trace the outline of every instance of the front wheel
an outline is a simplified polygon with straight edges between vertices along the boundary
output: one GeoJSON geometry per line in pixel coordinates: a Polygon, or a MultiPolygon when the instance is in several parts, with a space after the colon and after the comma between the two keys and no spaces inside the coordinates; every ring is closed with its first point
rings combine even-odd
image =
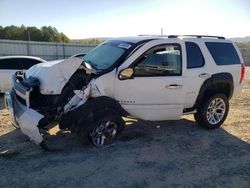
{"type": "Polygon", "coordinates": [[[194,117],[197,123],[201,126],[207,129],[212,129],[217,128],[221,126],[225,120],[228,114],[229,108],[229,102],[227,97],[223,94],[219,93],[220,94],[215,94],[210,97],[208,97],[201,103],[197,109],[197,111],[194,115],[194,117]]]}
{"type": "Polygon", "coordinates": [[[112,144],[122,131],[124,128],[125,123],[121,116],[115,112],[111,111],[107,111],[105,112],[99,112],[99,113],[95,115],[95,119],[87,129],[86,127],[84,131],[83,129],[83,134],[81,134],[82,139],[87,140],[87,142],[92,144],[97,147],[101,147],[106,146],[112,144]]]}

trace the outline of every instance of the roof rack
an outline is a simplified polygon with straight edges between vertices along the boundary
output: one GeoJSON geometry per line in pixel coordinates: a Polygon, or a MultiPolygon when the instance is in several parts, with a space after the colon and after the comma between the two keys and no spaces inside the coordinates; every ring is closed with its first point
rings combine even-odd
{"type": "Polygon", "coordinates": [[[160,35],[146,34],[141,34],[137,36],[151,37],[168,37],[168,35],[160,35]]]}
{"type": "Polygon", "coordinates": [[[203,38],[213,38],[224,39],[226,38],[222,36],[218,36],[206,35],[168,35],[168,38],[173,38],[184,37],[182,36],[186,37],[190,37],[203,38]]]}
{"type": "Polygon", "coordinates": [[[204,35],[138,35],[141,36],[145,36],[160,37],[164,37],[173,38],[184,37],[188,37],[203,38],[214,38],[221,39],[225,39],[225,37],[221,36],[204,35]]]}

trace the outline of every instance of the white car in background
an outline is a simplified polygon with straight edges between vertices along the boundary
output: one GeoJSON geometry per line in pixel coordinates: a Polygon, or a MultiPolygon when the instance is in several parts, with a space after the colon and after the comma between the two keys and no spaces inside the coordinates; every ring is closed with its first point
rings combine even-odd
{"type": "Polygon", "coordinates": [[[0,58],[0,93],[3,93],[7,91],[11,90],[12,86],[11,81],[12,83],[12,75],[19,70],[26,70],[33,66],[33,65],[44,62],[46,61],[42,59],[37,57],[29,56],[3,56],[1,57],[0,58]]]}

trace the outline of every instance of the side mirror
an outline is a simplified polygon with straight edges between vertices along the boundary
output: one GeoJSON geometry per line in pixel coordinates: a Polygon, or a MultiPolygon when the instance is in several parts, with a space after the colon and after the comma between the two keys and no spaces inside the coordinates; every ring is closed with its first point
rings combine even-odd
{"type": "Polygon", "coordinates": [[[129,79],[133,76],[134,72],[133,68],[127,68],[123,70],[119,73],[119,78],[120,80],[124,80],[129,79]]]}

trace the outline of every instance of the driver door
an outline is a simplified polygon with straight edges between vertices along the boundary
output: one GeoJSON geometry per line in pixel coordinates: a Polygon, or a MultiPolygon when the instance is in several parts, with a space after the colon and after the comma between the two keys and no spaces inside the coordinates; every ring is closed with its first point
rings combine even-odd
{"type": "MultiPolygon", "coordinates": [[[[121,79],[118,74],[115,85],[115,98],[119,101],[123,108],[129,112],[132,115],[138,118],[146,120],[173,120],[180,119],[183,111],[184,95],[183,87],[182,66],[182,57],[181,44],[177,43],[154,44],[154,41],[145,53],[141,54],[136,60],[132,61],[128,59],[126,60],[131,62],[127,68],[133,68],[133,75],[128,79],[121,79]]],[[[118,71],[119,74],[122,70],[118,71]]]]}

